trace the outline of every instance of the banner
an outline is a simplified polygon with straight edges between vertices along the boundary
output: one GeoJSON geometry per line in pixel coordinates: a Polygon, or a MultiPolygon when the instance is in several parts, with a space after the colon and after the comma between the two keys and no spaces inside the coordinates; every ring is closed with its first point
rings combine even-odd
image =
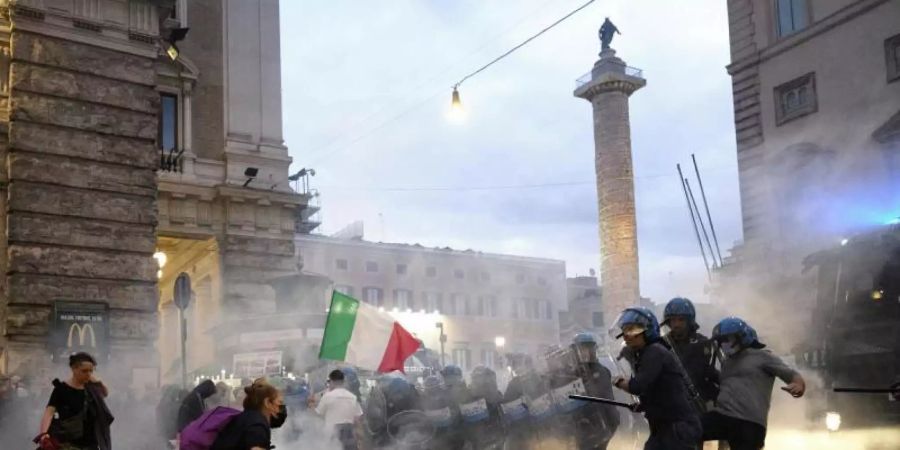
{"type": "Polygon", "coordinates": [[[77,352],[85,352],[89,353],[99,360],[107,360],[109,355],[108,337],[109,333],[109,308],[107,304],[103,303],[56,301],[54,305],[53,323],[50,335],[50,344],[54,357],[61,361],[65,361],[70,354],[77,352]]]}
{"type": "Polygon", "coordinates": [[[262,377],[281,375],[282,369],[282,351],[272,351],[270,352],[258,352],[235,354],[233,357],[233,372],[235,377],[240,378],[247,378],[254,379],[262,377]]]}

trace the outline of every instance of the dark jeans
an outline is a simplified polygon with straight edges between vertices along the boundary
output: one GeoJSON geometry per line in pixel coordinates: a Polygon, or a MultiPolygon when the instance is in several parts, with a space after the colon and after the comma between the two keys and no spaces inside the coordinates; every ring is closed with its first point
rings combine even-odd
{"type": "Polygon", "coordinates": [[[644,450],[696,450],[703,434],[700,420],[693,416],[682,421],[672,422],[650,422],[650,435],[644,447],[644,450]]]}
{"type": "Polygon", "coordinates": [[[343,450],[357,450],[358,446],[354,430],[354,424],[339,424],[335,426],[335,433],[341,445],[343,450]]]}
{"type": "Polygon", "coordinates": [[[702,419],[703,431],[703,440],[722,440],[727,441],[732,450],[757,450],[763,448],[767,431],[765,427],[756,423],[731,417],[715,412],[705,413],[702,419]]]}

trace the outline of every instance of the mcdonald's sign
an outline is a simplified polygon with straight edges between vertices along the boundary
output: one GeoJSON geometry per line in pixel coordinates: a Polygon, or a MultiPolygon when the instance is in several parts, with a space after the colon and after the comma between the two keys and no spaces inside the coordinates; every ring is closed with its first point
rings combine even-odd
{"type": "Polygon", "coordinates": [[[92,324],[88,323],[84,324],[76,323],[72,323],[69,329],[67,343],[67,347],[73,348],[73,343],[80,347],[88,347],[87,342],[90,348],[96,348],[96,336],[92,324]],[[89,336],[90,340],[86,341],[86,336],[89,336]],[[72,340],[77,335],[77,341],[72,340]]]}
{"type": "Polygon", "coordinates": [[[86,351],[92,353],[96,357],[105,359],[108,354],[109,309],[107,303],[56,301],[54,307],[53,328],[51,334],[51,345],[54,355],[62,357],[76,351],[86,351]]]}

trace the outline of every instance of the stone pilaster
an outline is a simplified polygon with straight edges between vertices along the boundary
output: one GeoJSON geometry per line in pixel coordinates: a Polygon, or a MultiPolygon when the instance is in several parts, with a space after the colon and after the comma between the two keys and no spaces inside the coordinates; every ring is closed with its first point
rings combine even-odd
{"type": "Polygon", "coordinates": [[[639,283],[637,239],[629,111],[629,95],[646,84],[638,71],[627,67],[623,61],[615,56],[615,50],[607,49],[602,52],[591,73],[575,91],[573,95],[590,101],[593,108],[595,147],[595,160],[600,226],[601,254],[601,273],[603,292],[604,315],[607,321],[613,320],[622,309],[639,303],[639,283]]]}
{"type": "Polygon", "coordinates": [[[59,300],[108,304],[109,350],[112,362],[106,368],[107,377],[116,373],[116,367],[153,367],[157,354],[152,345],[157,333],[156,265],[152,257],[156,245],[157,137],[158,94],[155,90],[154,46],[148,43],[143,55],[90,44],[88,39],[70,40],[42,33],[41,18],[11,10],[8,116],[8,151],[3,156],[9,179],[4,212],[6,216],[5,329],[7,371],[38,374],[49,368],[49,341],[54,303],[59,300]]]}

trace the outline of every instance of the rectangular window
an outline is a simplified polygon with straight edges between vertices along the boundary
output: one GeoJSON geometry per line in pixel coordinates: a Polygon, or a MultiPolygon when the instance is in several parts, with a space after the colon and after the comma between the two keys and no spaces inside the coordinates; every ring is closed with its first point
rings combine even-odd
{"type": "Polygon", "coordinates": [[[431,266],[426,268],[426,276],[432,278],[436,277],[437,272],[435,267],[431,266]]]}
{"type": "Polygon", "coordinates": [[[161,149],[167,152],[177,150],[178,130],[178,95],[163,93],[161,97],[159,125],[159,144],[161,149]]]}
{"type": "Polygon", "coordinates": [[[432,312],[440,314],[443,308],[442,307],[441,295],[438,293],[431,292],[427,292],[423,294],[423,306],[426,312],[432,312]]]}
{"type": "Polygon", "coordinates": [[[495,350],[491,349],[481,349],[481,364],[489,368],[494,367],[495,355],[495,350]]]}
{"type": "Polygon", "coordinates": [[[353,297],[354,293],[354,290],[352,286],[346,285],[335,285],[334,290],[343,294],[353,297]]]}
{"type": "Polygon", "coordinates": [[[342,270],[346,271],[348,268],[348,261],[345,259],[336,259],[335,263],[337,270],[342,270]]]}
{"type": "Polygon", "coordinates": [[[444,311],[444,314],[449,315],[457,315],[457,306],[458,302],[457,295],[453,294],[446,303],[446,311],[444,311]]]}
{"type": "Polygon", "coordinates": [[[553,320],[553,306],[552,302],[548,301],[540,301],[539,303],[543,320],[553,320]]]}
{"type": "Polygon", "coordinates": [[[455,269],[457,270],[454,270],[454,277],[457,279],[464,279],[465,275],[464,276],[464,271],[459,269],[455,269]]]}
{"type": "Polygon", "coordinates": [[[519,284],[524,284],[525,280],[525,275],[520,273],[516,275],[516,283],[519,284]]]}
{"type": "Polygon", "coordinates": [[[803,29],[808,26],[809,18],[808,4],[807,0],[776,0],[777,29],[778,37],[785,37],[803,29]]]}
{"type": "Polygon", "coordinates": [[[546,278],[542,277],[538,277],[537,280],[537,284],[541,286],[545,286],[547,283],[547,282],[546,278]]]}
{"type": "Polygon", "coordinates": [[[481,281],[486,283],[490,281],[490,274],[487,272],[481,272],[480,276],[481,280],[481,281]]]}
{"type": "Polygon", "coordinates": [[[774,98],[776,110],[776,125],[780,125],[812,113],[817,112],[817,101],[815,77],[815,73],[809,73],[776,87],[774,91],[774,98]]]}
{"type": "Polygon", "coordinates": [[[453,361],[455,365],[459,366],[463,373],[467,373],[471,365],[471,353],[469,349],[462,348],[458,348],[453,350],[453,361]]]}
{"type": "Polygon", "coordinates": [[[376,306],[383,307],[383,293],[380,288],[372,287],[364,288],[364,300],[365,302],[376,306]]]}
{"type": "Polygon", "coordinates": [[[529,318],[534,319],[540,319],[540,310],[539,301],[535,300],[532,300],[529,302],[530,312],[529,318]]]}
{"type": "Polygon", "coordinates": [[[375,273],[373,272],[378,272],[378,264],[375,262],[370,261],[366,262],[366,272],[375,273]]]}
{"type": "Polygon", "coordinates": [[[498,302],[496,298],[497,297],[489,296],[486,298],[487,302],[488,316],[491,317],[498,317],[498,302]]]}
{"type": "Polygon", "coordinates": [[[395,302],[395,306],[401,310],[401,311],[405,311],[413,308],[411,291],[404,289],[396,289],[394,292],[395,302]]]}
{"type": "Polygon", "coordinates": [[[603,319],[603,313],[601,312],[593,312],[592,315],[592,326],[596,328],[603,327],[604,324],[603,319]]]}
{"type": "Polygon", "coordinates": [[[407,272],[407,265],[405,264],[398,264],[396,267],[396,273],[399,275],[405,275],[407,272]]]}
{"type": "Polygon", "coordinates": [[[899,34],[885,40],[885,53],[887,72],[887,79],[889,83],[895,81],[900,80],[900,34],[899,34]]]}

